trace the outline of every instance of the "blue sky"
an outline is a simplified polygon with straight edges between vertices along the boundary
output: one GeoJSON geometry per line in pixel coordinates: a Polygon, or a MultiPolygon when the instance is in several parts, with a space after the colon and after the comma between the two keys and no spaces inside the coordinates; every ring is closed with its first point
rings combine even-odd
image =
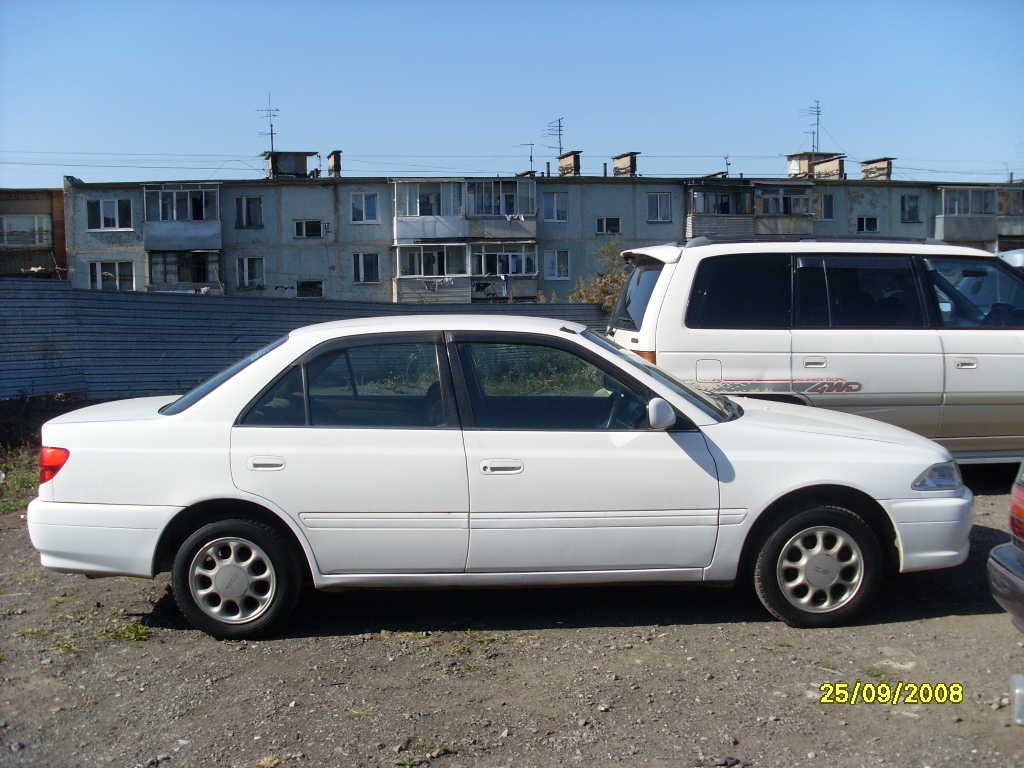
{"type": "Polygon", "coordinates": [[[270,94],[280,111],[278,149],[345,151],[345,175],[510,173],[527,168],[527,142],[534,142],[538,168],[556,154],[543,128],[553,118],[565,116],[567,148],[584,150],[584,173],[597,173],[612,154],[638,149],[643,174],[708,174],[722,169],[728,152],[733,174],[782,175],[785,153],[810,148],[805,109],[817,98],[824,108],[821,148],[845,152],[852,160],[894,154],[897,178],[1000,181],[1024,176],[1023,2],[743,2],[553,2],[539,3],[287,2],[78,3],[0,0],[0,186],[58,186],[64,173],[92,180],[259,177],[266,140],[257,110],[270,94]]]}

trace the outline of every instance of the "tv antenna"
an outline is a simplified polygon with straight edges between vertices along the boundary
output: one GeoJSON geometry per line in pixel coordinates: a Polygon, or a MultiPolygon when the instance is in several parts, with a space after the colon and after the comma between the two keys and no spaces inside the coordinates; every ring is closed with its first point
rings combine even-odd
{"type": "Polygon", "coordinates": [[[276,133],[274,125],[274,118],[279,114],[280,110],[271,105],[271,96],[268,90],[267,106],[256,111],[260,113],[268,120],[268,131],[264,132],[260,132],[260,136],[269,136],[270,140],[270,152],[274,152],[274,140],[276,133]]]}
{"type": "MultiPolygon", "coordinates": [[[[559,156],[563,154],[564,121],[565,117],[560,117],[548,123],[545,132],[545,136],[557,137],[557,147],[559,156]]],[[[556,147],[552,146],[550,148],[554,149],[556,147]]]]}
{"type": "Polygon", "coordinates": [[[525,146],[529,147],[529,168],[531,172],[534,170],[534,155],[533,150],[536,143],[522,143],[517,146],[525,146]]]}
{"type": "Polygon", "coordinates": [[[730,155],[726,154],[723,158],[725,166],[725,177],[728,177],[731,165],[730,155]]]}
{"type": "Polygon", "coordinates": [[[814,121],[811,130],[804,132],[811,135],[812,141],[812,152],[818,152],[820,147],[821,116],[823,112],[820,101],[816,99],[813,105],[800,113],[804,116],[813,117],[814,121]]]}

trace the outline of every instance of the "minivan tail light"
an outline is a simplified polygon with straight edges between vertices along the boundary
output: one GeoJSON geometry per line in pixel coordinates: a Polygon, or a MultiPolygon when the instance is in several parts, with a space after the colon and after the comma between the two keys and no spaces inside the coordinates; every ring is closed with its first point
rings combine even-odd
{"type": "Polygon", "coordinates": [[[634,350],[634,353],[644,359],[653,364],[657,365],[656,353],[653,351],[648,351],[634,350]]]}
{"type": "Polygon", "coordinates": [[[1024,542],[1024,484],[1018,482],[1013,487],[1011,493],[1011,497],[1009,523],[1012,535],[1018,539],[1024,542]]]}
{"type": "Polygon", "coordinates": [[[40,484],[46,483],[54,477],[64,465],[70,456],[70,452],[66,449],[58,447],[47,447],[45,446],[40,449],[39,459],[38,463],[40,468],[39,479],[40,484]]]}

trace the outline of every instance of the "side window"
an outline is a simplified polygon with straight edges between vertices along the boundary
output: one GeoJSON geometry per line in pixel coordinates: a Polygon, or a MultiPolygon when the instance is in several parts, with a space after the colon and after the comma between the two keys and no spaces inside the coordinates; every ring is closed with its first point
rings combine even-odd
{"type": "Polygon", "coordinates": [[[1024,279],[1010,269],[1002,266],[996,259],[939,257],[926,259],[925,264],[944,327],[957,328],[997,328],[1024,329],[1024,279]]]}
{"type": "Polygon", "coordinates": [[[795,287],[796,320],[795,328],[829,328],[829,314],[828,297],[824,259],[820,256],[798,256],[796,260],[795,287]]]}
{"type": "Polygon", "coordinates": [[[447,421],[440,380],[436,345],[432,343],[398,343],[362,346],[325,352],[306,365],[311,426],[380,428],[407,428],[445,426],[447,421]]]}
{"type": "Polygon", "coordinates": [[[700,263],[692,288],[686,316],[686,325],[691,328],[730,329],[787,329],[791,327],[791,267],[789,254],[739,254],[707,258],[700,263]]]}
{"type": "Polygon", "coordinates": [[[562,430],[643,429],[647,427],[646,397],[576,354],[560,349],[539,344],[469,342],[458,345],[477,428],[525,430],[562,430]]]}
{"type": "Polygon", "coordinates": [[[294,366],[262,395],[246,415],[243,424],[255,426],[305,426],[305,407],[301,371],[298,366],[294,366]]]}
{"type": "Polygon", "coordinates": [[[888,256],[833,255],[825,258],[829,311],[832,328],[924,328],[924,318],[910,257],[888,256]]]}

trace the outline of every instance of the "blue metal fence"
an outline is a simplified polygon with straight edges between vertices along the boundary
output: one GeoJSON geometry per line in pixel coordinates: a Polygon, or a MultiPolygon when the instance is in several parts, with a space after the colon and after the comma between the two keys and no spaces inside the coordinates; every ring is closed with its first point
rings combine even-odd
{"type": "Polygon", "coordinates": [[[73,289],[65,282],[0,277],[0,399],[62,393],[79,395],[94,400],[183,392],[254,349],[298,327],[323,321],[382,315],[429,313],[498,313],[552,317],[581,323],[600,330],[606,319],[598,306],[573,304],[460,304],[420,305],[290,299],[107,292],[73,289]]]}

